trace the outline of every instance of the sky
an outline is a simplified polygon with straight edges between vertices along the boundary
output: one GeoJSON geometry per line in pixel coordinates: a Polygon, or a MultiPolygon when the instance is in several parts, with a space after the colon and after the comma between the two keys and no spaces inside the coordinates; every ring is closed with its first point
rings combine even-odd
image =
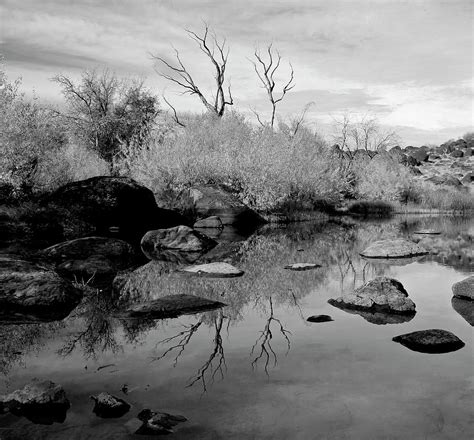
{"type": "Polygon", "coordinates": [[[60,102],[60,89],[49,79],[60,73],[79,79],[82,70],[106,66],[121,76],[138,76],[146,79],[146,83],[157,95],[164,95],[180,111],[203,112],[203,105],[196,96],[181,96],[179,88],[155,74],[151,53],[172,61],[175,47],[199,87],[208,94],[213,90],[213,67],[186,33],[185,28],[201,33],[206,22],[221,40],[225,38],[230,51],[227,73],[232,89],[236,109],[252,117],[251,108],[266,118],[269,113],[269,103],[250,62],[256,48],[263,50],[271,43],[282,55],[282,64],[276,77],[278,85],[288,78],[290,61],[294,69],[295,86],[280,104],[278,115],[283,119],[298,115],[309,101],[314,103],[307,114],[308,123],[324,134],[330,134],[333,120],[348,112],[355,118],[367,115],[376,116],[382,126],[396,131],[401,137],[403,145],[437,144],[473,130],[473,2],[469,0],[389,1],[381,0],[130,0],[0,0],[0,53],[4,56],[8,78],[22,77],[24,90],[33,91],[41,98],[55,103],[60,102]]]}

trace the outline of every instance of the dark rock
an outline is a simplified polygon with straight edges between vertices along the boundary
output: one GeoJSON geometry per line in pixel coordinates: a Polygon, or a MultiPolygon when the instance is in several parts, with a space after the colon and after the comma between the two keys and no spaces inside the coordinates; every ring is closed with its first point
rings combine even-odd
{"type": "Polygon", "coordinates": [[[439,154],[433,154],[435,153],[431,154],[430,154],[428,158],[428,161],[433,162],[438,160],[442,158],[441,157],[439,154]]]}
{"type": "Polygon", "coordinates": [[[34,423],[41,424],[51,424],[55,422],[60,423],[64,422],[70,404],[62,387],[50,381],[43,381],[33,380],[22,389],[14,391],[13,393],[0,397],[0,414],[10,412],[18,416],[23,416],[34,423]]]}
{"type": "Polygon", "coordinates": [[[399,258],[419,256],[427,254],[427,251],[415,243],[402,239],[388,239],[375,242],[370,245],[364,251],[359,254],[362,256],[368,258],[399,258]]]}
{"type": "Polygon", "coordinates": [[[91,396],[95,403],[93,411],[98,417],[105,418],[118,418],[122,416],[127,413],[130,409],[130,405],[125,401],[106,392],[103,392],[96,396],[91,396]]]}
{"type": "Polygon", "coordinates": [[[403,345],[411,350],[424,353],[429,353],[434,354],[439,353],[446,353],[458,350],[464,347],[465,343],[452,333],[448,331],[439,329],[429,329],[396,336],[392,340],[403,345]]]}
{"type": "Polygon", "coordinates": [[[0,256],[0,320],[13,322],[46,321],[64,319],[78,305],[82,298],[82,292],[72,286],[70,282],[63,279],[53,270],[45,266],[22,260],[0,256]]]}
{"type": "Polygon", "coordinates": [[[460,298],[468,300],[474,301],[474,275],[456,283],[452,287],[454,297],[460,298]]]}
{"type": "Polygon", "coordinates": [[[454,310],[459,314],[472,326],[474,326],[474,301],[460,298],[456,297],[453,297],[451,303],[454,310]]]}
{"type": "Polygon", "coordinates": [[[452,157],[456,157],[459,158],[464,156],[464,155],[463,151],[459,150],[455,150],[450,153],[450,154],[452,157]]]}
{"type": "Polygon", "coordinates": [[[472,183],[473,181],[474,183],[474,172],[468,172],[461,180],[462,184],[463,184],[467,185],[472,183]]]}
{"type": "Polygon", "coordinates": [[[417,166],[421,165],[421,162],[414,157],[410,155],[406,156],[406,162],[405,164],[409,166],[417,166]]]}
{"type": "Polygon", "coordinates": [[[458,186],[462,186],[462,183],[456,177],[449,175],[442,175],[440,176],[433,176],[427,179],[427,181],[432,183],[436,185],[442,185],[458,187],[458,186]]]}
{"type": "Polygon", "coordinates": [[[182,225],[173,228],[148,231],[143,237],[141,241],[141,247],[144,254],[151,259],[159,259],[160,254],[164,251],[195,252],[204,252],[216,246],[217,242],[205,235],[187,226],[182,225]]]}
{"type": "Polygon", "coordinates": [[[173,428],[180,423],[187,422],[186,418],[180,415],[172,415],[167,413],[157,412],[147,409],[143,409],[136,417],[144,423],[135,433],[141,435],[161,435],[174,433],[173,428]]]}
{"type": "Polygon", "coordinates": [[[180,294],[178,295],[169,295],[153,300],[131,306],[118,315],[125,318],[158,319],[175,318],[181,315],[188,314],[193,314],[216,309],[226,305],[220,302],[191,295],[180,294]]]}
{"type": "Polygon", "coordinates": [[[195,275],[200,276],[216,278],[226,278],[241,277],[244,273],[242,270],[238,269],[230,264],[223,262],[212,262],[209,263],[186,267],[180,270],[180,272],[191,275],[195,275]]]}
{"type": "Polygon", "coordinates": [[[321,323],[335,321],[328,315],[313,315],[315,316],[310,316],[307,320],[308,322],[317,323],[321,323]]]}
{"type": "Polygon", "coordinates": [[[349,314],[358,315],[367,321],[372,324],[379,325],[396,324],[400,324],[405,323],[411,321],[414,317],[416,313],[410,314],[403,314],[389,313],[381,311],[367,311],[356,309],[348,308],[343,304],[330,299],[328,302],[335,307],[340,309],[349,314]]]}
{"type": "Polygon", "coordinates": [[[197,221],[193,226],[195,228],[214,228],[219,229],[223,228],[223,224],[221,220],[218,216],[209,216],[211,217],[204,218],[197,221]]]}
{"type": "Polygon", "coordinates": [[[440,233],[440,231],[438,231],[431,229],[420,229],[422,230],[415,231],[414,234],[423,235],[439,235],[440,233]]]}
{"type": "Polygon", "coordinates": [[[318,268],[323,267],[319,264],[311,263],[295,263],[288,265],[284,266],[285,269],[296,271],[304,271],[318,268]]]}
{"type": "Polygon", "coordinates": [[[397,280],[385,277],[377,277],[357,289],[352,293],[345,294],[338,298],[327,301],[332,305],[344,309],[344,308],[374,312],[394,313],[405,314],[415,314],[415,305],[408,295],[402,284],[397,280]]]}
{"type": "Polygon", "coordinates": [[[429,156],[426,150],[422,149],[418,149],[410,152],[409,155],[414,158],[419,162],[425,162],[427,161],[429,156]]]}

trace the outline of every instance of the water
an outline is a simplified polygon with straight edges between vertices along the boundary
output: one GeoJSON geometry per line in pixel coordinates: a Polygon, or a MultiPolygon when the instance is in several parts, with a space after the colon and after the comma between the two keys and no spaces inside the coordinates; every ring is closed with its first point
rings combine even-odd
{"type": "Polygon", "coordinates": [[[130,279],[126,287],[130,299],[154,298],[171,293],[188,293],[217,299],[229,305],[220,310],[163,321],[127,321],[111,317],[112,302],[103,294],[87,300],[74,314],[62,322],[24,326],[0,326],[0,340],[4,355],[0,363],[0,394],[17,389],[36,376],[62,384],[72,405],[63,424],[39,425],[12,415],[0,416],[0,439],[112,439],[145,438],[133,434],[140,424],[135,417],[143,407],[185,416],[189,421],[180,425],[171,439],[467,439],[473,432],[473,359],[472,326],[453,309],[451,285],[474,272],[473,248],[474,220],[440,217],[399,217],[385,221],[304,224],[261,230],[242,243],[233,263],[247,272],[241,279],[191,279],[167,274],[160,263],[150,263],[130,279]],[[335,309],[326,301],[378,275],[386,275],[401,281],[418,308],[413,319],[391,324],[385,315],[374,319],[335,309]],[[432,255],[405,265],[399,262],[366,262],[357,253],[375,239],[410,235],[421,228],[439,229],[441,236],[430,239],[432,255]],[[441,328],[453,332],[467,344],[461,350],[446,354],[425,354],[412,351],[390,340],[396,335],[429,328],[441,328]],[[93,403],[89,396],[106,390],[132,404],[130,412],[118,419],[100,419],[92,413],[93,403]],[[304,272],[284,271],[283,266],[295,262],[320,262],[324,267],[304,272]],[[332,315],[334,322],[309,324],[305,319],[314,314],[332,315]],[[121,391],[125,384],[129,393],[121,391]]]}

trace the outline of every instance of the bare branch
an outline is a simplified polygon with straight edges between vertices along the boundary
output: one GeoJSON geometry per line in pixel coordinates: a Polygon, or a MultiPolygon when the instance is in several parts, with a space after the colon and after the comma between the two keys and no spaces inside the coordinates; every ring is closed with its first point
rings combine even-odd
{"type": "Polygon", "coordinates": [[[184,128],[185,126],[179,119],[175,107],[168,101],[164,95],[162,95],[162,98],[167,105],[172,109],[174,119],[177,124],[184,128]]]}

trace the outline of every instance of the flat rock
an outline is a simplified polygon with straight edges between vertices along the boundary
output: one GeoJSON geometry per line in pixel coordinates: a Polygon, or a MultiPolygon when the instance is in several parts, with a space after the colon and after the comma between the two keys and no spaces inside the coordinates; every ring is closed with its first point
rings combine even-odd
{"type": "Polygon", "coordinates": [[[452,287],[454,297],[460,298],[473,301],[474,299],[474,275],[456,283],[452,287]]]}
{"type": "Polygon", "coordinates": [[[357,289],[353,293],[348,293],[338,298],[328,300],[330,304],[339,308],[355,309],[364,311],[403,314],[415,314],[415,305],[412,300],[408,298],[408,294],[401,283],[395,279],[384,277],[377,277],[357,289]]]}
{"type": "Polygon", "coordinates": [[[135,434],[144,435],[163,435],[170,434],[174,432],[173,428],[179,424],[187,421],[186,417],[179,415],[174,415],[166,413],[153,411],[148,409],[143,409],[136,417],[144,423],[139,427],[135,434]]]}
{"type": "Polygon", "coordinates": [[[119,314],[120,317],[133,318],[142,318],[159,319],[174,318],[184,314],[193,314],[216,309],[225,306],[226,304],[216,301],[191,295],[180,294],[178,295],[170,295],[128,307],[125,311],[119,314]]]}
{"type": "Polygon", "coordinates": [[[223,224],[219,216],[211,216],[199,220],[195,222],[196,223],[192,226],[195,228],[214,228],[219,229],[223,228],[223,224]]]}
{"type": "Polygon", "coordinates": [[[448,331],[440,329],[429,329],[396,336],[392,340],[403,345],[411,350],[424,353],[446,353],[458,350],[464,347],[465,343],[452,333],[448,331]]]}
{"type": "Polygon", "coordinates": [[[455,311],[460,315],[472,326],[474,326],[474,301],[455,297],[453,297],[451,301],[452,306],[455,311]]]}
{"type": "Polygon", "coordinates": [[[309,322],[316,323],[321,323],[335,321],[328,315],[314,315],[307,318],[308,323],[309,322]]]}
{"type": "Polygon", "coordinates": [[[228,263],[222,262],[213,262],[209,263],[185,267],[179,271],[186,274],[195,275],[209,277],[222,278],[241,277],[244,273],[244,272],[228,263]]]}
{"type": "Polygon", "coordinates": [[[106,392],[102,392],[96,396],[91,396],[95,403],[93,411],[98,417],[105,418],[118,418],[122,416],[127,413],[130,409],[130,405],[122,399],[114,396],[106,392]]]}
{"type": "Polygon", "coordinates": [[[428,252],[420,246],[413,242],[403,239],[388,239],[386,240],[381,240],[373,243],[364,250],[360,255],[367,258],[397,258],[418,256],[427,254],[428,252]]]}
{"type": "Polygon", "coordinates": [[[423,229],[421,230],[415,231],[414,234],[425,235],[438,235],[442,232],[431,229],[423,229]]]}
{"type": "Polygon", "coordinates": [[[322,267],[321,265],[314,263],[295,263],[284,266],[285,269],[296,271],[304,271],[318,268],[322,267]]]}

